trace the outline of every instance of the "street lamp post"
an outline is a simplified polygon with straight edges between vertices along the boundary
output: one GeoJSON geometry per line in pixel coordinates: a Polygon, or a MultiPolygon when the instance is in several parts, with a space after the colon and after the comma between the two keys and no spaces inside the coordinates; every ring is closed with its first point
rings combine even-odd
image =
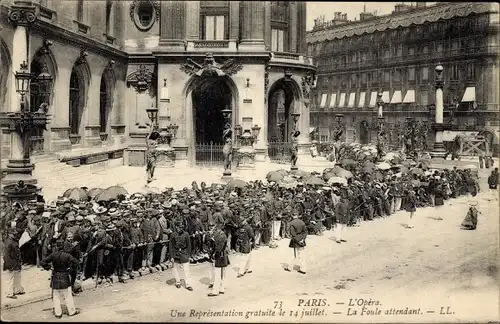
{"type": "Polygon", "coordinates": [[[430,154],[432,158],[440,159],[444,159],[446,155],[443,140],[443,129],[444,131],[443,118],[444,107],[443,104],[443,93],[444,81],[443,74],[444,68],[439,64],[435,69],[436,74],[435,85],[436,94],[435,109],[435,123],[433,124],[433,128],[435,132],[435,138],[433,150],[430,154]]]}
{"type": "Polygon", "coordinates": [[[290,115],[292,116],[292,120],[294,124],[294,128],[293,132],[290,137],[291,162],[291,170],[294,171],[298,170],[297,164],[298,156],[298,136],[300,135],[300,131],[297,130],[297,123],[301,114],[297,112],[294,112],[290,115]]]}
{"type": "Polygon", "coordinates": [[[224,128],[222,137],[224,144],[223,151],[224,161],[224,165],[223,178],[230,179],[232,174],[231,168],[233,159],[232,127],[231,122],[231,116],[232,112],[231,109],[226,108],[221,111],[224,121],[224,128]]]}
{"type": "Polygon", "coordinates": [[[238,141],[241,145],[237,151],[238,169],[251,169],[255,168],[255,158],[256,152],[254,148],[254,144],[257,143],[261,128],[261,126],[255,125],[250,129],[246,129],[241,133],[237,134],[238,141]]]}
{"type": "Polygon", "coordinates": [[[379,92],[377,96],[378,115],[377,120],[377,157],[378,161],[381,161],[383,156],[384,156],[384,143],[383,138],[385,133],[384,126],[383,108],[384,102],[382,98],[383,94],[379,92]]]}
{"type": "MultiPolygon", "coordinates": [[[[0,112],[0,125],[7,128],[7,131],[14,135],[11,142],[12,157],[7,165],[6,176],[2,179],[3,187],[3,193],[7,199],[13,201],[22,200],[20,201],[35,200],[39,190],[36,185],[37,181],[32,175],[34,165],[31,161],[31,135],[36,131],[41,129],[45,130],[49,119],[48,111],[49,97],[44,95],[42,104],[34,111],[30,111],[29,102],[28,103],[30,85],[33,75],[29,72],[27,63],[23,62],[20,67],[20,70],[15,72],[16,91],[20,96],[20,111],[0,112]]],[[[52,86],[52,78],[47,71],[43,71],[41,75],[37,76],[45,92],[49,93],[52,86]]]]}

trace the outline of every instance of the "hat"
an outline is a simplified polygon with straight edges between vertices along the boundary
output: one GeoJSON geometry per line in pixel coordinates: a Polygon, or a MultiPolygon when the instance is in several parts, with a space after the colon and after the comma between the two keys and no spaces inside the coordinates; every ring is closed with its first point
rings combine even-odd
{"type": "Polygon", "coordinates": [[[168,202],[164,202],[162,205],[163,208],[170,208],[172,207],[172,203],[168,202]]]}
{"type": "Polygon", "coordinates": [[[43,212],[42,217],[43,218],[50,218],[51,213],[49,212],[51,211],[45,211],[47,212],[43,212]]]}
{"type": "Polygon", "coordinates": [[[73,214],[71,213],[69,213],[67,217],[67,221],[75,221],[75,218],[73,214]]]}
{"type": "Polygon", "coordinates": [[[186,214],[190,213],[190,210],[186,208],[185,208],[181,211],[185,214],[186,214]]]}
{"type": "Polygon", "coordinates": [[[323,187],[320,189],[328,191],[332,190],[332,188],[330,187],[325,187],[327,186],[323,187]]]}
{"type": "Polygon", "coordinates": [[[177,205],[179,203],[178,200],[174,199],[172,199],[171,202],[172,205],[177,205]]]}
{"type": "Polygon", "coordinates": [[[116,226],[113,224],[111,224],[107,226],[106,231],[111,231],[116,229],[116,226]]]}
{"type": "Polygon", "coordinates": [[[51,201],[47,204],[47,208],[52,209],[56,209],[57,207],[57,205],[55,201],[51,201]]]}
{"type": "Polygon", "coordinates": [[[108,210],[105,207],[101,206],[97,207],[95,210],[96,214],[102,214],[106,212],[108,210]]]}
{"type": "Polygon", "coordinates": [[[151,212],[151,216],[154,217],[158,216],[160,213],[157,209],[153,209],[151,212]]]}
{"type": "Polygon", "coordinates": [[[83,216],[79,215],[76,217],[76,221],[83,221],[84,217],[83,219],[83,216]]]}

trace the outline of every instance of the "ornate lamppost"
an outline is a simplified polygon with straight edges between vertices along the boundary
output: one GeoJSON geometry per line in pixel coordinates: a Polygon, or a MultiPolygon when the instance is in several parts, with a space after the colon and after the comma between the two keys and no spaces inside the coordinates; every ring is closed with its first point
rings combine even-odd
{"type": "MultiPolygon", "coordinates": [[[[43,102],[36,111],[30,111],[29,102],[28,103],[30,85],[33,75],[29,72],[27,63],[23,62],[20,67],[20,70],[15,72],[16,87],[16,91],[20,96],[20,111],[0,112],[0,125],[13,135],[11,138],[11,158],[8,163],[6,171],[7,175],[2,179],[3,185],[3,193],[10,201],[24,201],[35,200],[39,190],[36,185],[37,180],[31,175],[35,165],[31,163],[31,135],[36,131],[41,129],[46,130],[46,126],[49,120],[48,109],[48,102],[49,96],[43,96],[43,102]]],[[[49,93],[52,86],[52,76],[46,71],[42,71],[42,74],[38,78],[45,92],[49,93]]]]}
{"type": "Polygon", "coordinates": [[[159,132],[158,146],[157,150],[160,157],[160,166],[168,166],[173,167],[175,160],[175,149],[171,145],[172,140],[175,138],[179,126],[175,124],[170,123],[168,126],[160,128],[158,127],[160,131],[159,132]]]}
{"type": "Polygon", "coordinates": [[[377,118],[377,157],[378,161],[381,161],[383,156],[384,156],[384,133],[385,135],[384,125],[383,108],[384,102],[382,98],[383,94],[379,92],[377,96],[378,115],[377,118]]]}
{"type": "Polygon", "coordinates": [[[290,115],[292,116],[292,120],[294,124],[294,130],[291,134],[290,138],[290,142],[291,164],[291,170],[293,171],[298,170],[298,168],[296,164],[298,159],[298,136],[300,135],[300,131],[297,130],[297,123],[301,114],[297,112],[294,112],[290,115]]]}
{"type": "Polygon", "coordinates": [[[443,98],[443,93],[444,81],[443,74],[444,68],[439,64],[435,69],[436,75],[435,84],[436,96],[435,107],[435,122],[432,126],[435,132],[435,138],[433,150],[430,154],[432,158],[444,159],[446,155],[446,152],[443,141],[443,133],[444,129],[443,120],[444,107],[443,98]]]}
{"type": "Polygon", "coordinates": [[[416,143],[417,124],[413,117],[406,117],[405,128],[405,133],[404,137],[405,143],[405,154],[410,157],[416,157],[415,145],[416,143]]]}
{"type": "Polygon", "coordinates": [[[232,127],[231,122],[231,116],[232,112],[231,109],[226,108],[221,111],[224,121],[224,128],[222,137],[223,139],[224,145],[223,149],[224,163],[223,179],[230,179],[232,174],[231,168],[233,159],[232,127]]]}

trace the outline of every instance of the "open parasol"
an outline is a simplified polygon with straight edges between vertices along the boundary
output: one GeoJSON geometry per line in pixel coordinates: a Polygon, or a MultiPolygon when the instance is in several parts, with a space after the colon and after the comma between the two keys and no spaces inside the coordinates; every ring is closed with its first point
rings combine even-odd
{"type": "Polygon", "coordinates": [[[345,177],[333,176],[335,177],[331,177],[328,181],[328,184],[340,184],[347,185],[347,179],[343,178],[345,177]]]}
{"type": "Polygon", "coordinates": [[[419,168],[412,168],[411,170],[410,168],[410,173],[418,175],[420,175],[424,174],[424,170],[419,168]]]}
{"type": "Polygon", "coordinates": [[[95,197],[95,201],[99,202],[100,201],[109,201],[117,199],[120,195],[124,195],[128,194],[127,190],[120,186],[111,186],[106,189],[95,197]]]}
{"type": "Polygon", "coordinates": [[[88,196],[92,198],[96,197],[98,194],[104,191],[104,189],[100,188],[93,188],[88,191],[88,196]]]}
{"type": "Polygon", "coordinates": [[[311,177],[309,177],[305,182],[305,184],[310,185],[325,185],[325,182],[320,178],[313,176],[311,177]]]}
{"type": "Polygon", "coordinates": [[[382,162],[378,164],[377,163],[377,168],[380,170],[388,170],[392,167],[391,166],[389,163],[385,162],[382,162]]]}
{"type": "Polygon", "coordinates": [[[307,179],[307,178],[311,177],[311,173],[303,170],[294,170],[296,171],[291,171],[291,174],[297,177],[299,177],[303,179],[307,179]]]}
{"type": "Polygon", "coordinates": [[[227,183],[227,187],[232,188],[243,188],[247,186],[249,184],[245,181],[240,179],[232,179],[227,183]]]}
{"type": "Polygon", "coordinates": [[[84,189],[80,188],[73,188],[66,190],[63,195],[63,197],[65,197],[71,200],[79,201],[83,201],[88,200],[88,196],[89,197],[87,193],[84,189]]]}
{"type": "Polygon", "coordinates": [[[267,181],[270,182],[272,181],[277,182],[281,180],[285,177],[285,174],[282,173],[278,171],[270,171],[266,176],[267,181]]]}

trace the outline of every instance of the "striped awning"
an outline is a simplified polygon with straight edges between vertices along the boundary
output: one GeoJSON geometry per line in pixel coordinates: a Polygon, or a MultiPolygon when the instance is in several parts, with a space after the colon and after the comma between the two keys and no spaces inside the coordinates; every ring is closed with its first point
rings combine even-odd
{"type": "Polygon", "coordinates": [[[348,103],[348,107],[350,108],[354,107],[355,99],[356,95],[355,91],[354,93],[350,93],[348,103]]]}
{"type": "Polygon", "coordinates": [[[385,103],[389,103],[390,101],[390,95],[389,91],[383,91],[382,96],[382,101],[385,103]]]}
{"type": "Polygon", "coordinates": [[[476,101],[475,92],[475,87],[467,87],[463,97],[462,100],[462,102],[474,102],[476,101]]]}
{"type": "Polygon", "coordinates": [[[345,105],[345,99],[346,95],[345,93],[341,93],[340,96],[340,98],[339,102],[338,107],[344,107],[345,105]]]}
{"type": "Polygon", "coordinates": [[[365,104],[366,94],[365,92],[361,92],[359,96],[359,100],[358,107],[363,108],[365,104]]]}
{"type": "Polygon", "coordinates": [[[402,94],[400,90],[396,90],[393,95],[390,103],[394,104],[401,103],[402,101],[402,94]]]}
{"type": "Polygon", "coordinates": [[[377,98],[377,94],[379,94],[375,91],[371,93],[370,101],[369,103],[369,107],[375,107],[377,98]]]}
{"type": "Polygon", "coordinates": [[[415,101],[415,90],[407,90],[406,94],[403,100],[403,103],[414,103],[415,101]]]}
{"type": "Polygon", "coordinates": [[[320,108],[324,108],[326,106],[327,94],[325,93],[323,93],[321,97],[320,108]]]}
{"type": "Polygon", "coordinates": [[[331,94],[329,106],[329,108],[333,108],[336,107],[336,93],[332,93],[334,94],[331,94]]]}

